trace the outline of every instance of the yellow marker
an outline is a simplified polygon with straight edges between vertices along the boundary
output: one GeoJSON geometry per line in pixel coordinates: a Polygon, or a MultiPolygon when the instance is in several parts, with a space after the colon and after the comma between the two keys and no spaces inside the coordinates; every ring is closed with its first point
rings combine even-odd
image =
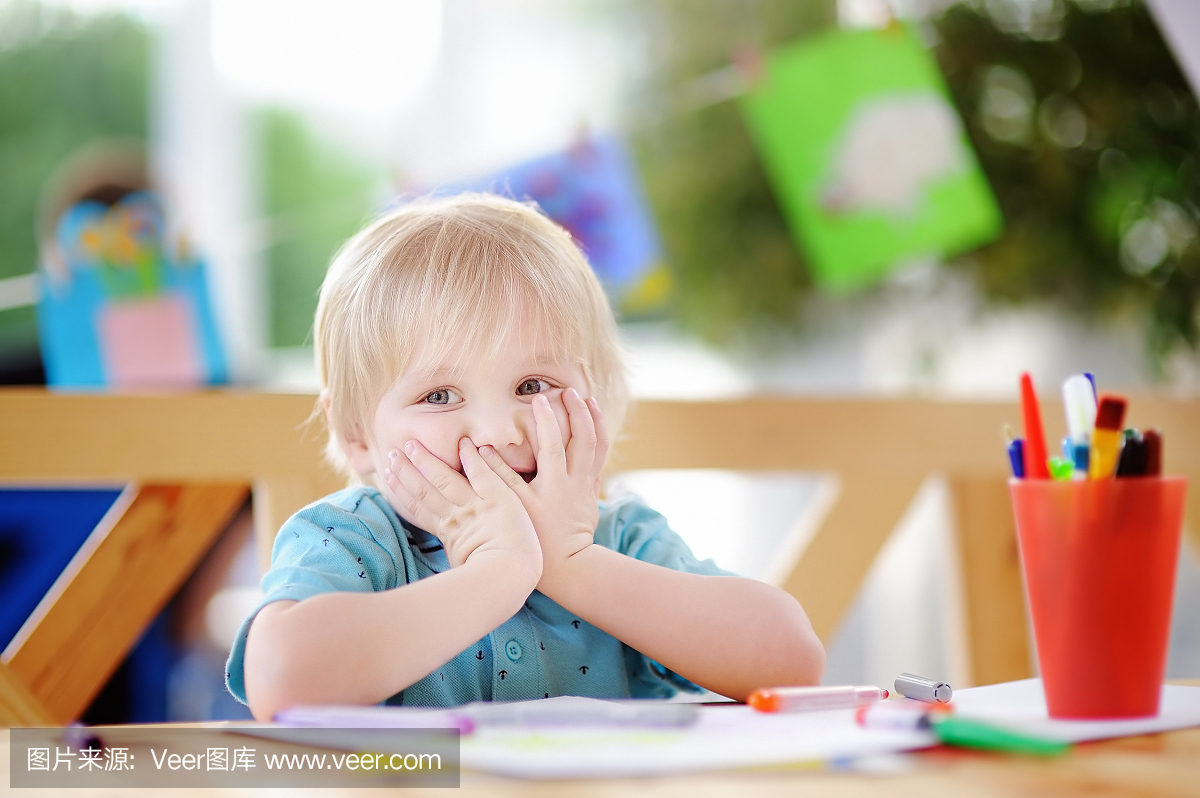
{"type": "Polygon", "coordinates": [[[1095,427],[1093,432],[1089,460],[1089,479],[1104,479],[1114,476],[1124,440],[1122,425],[1127,403],[1123,397],[1111,395],[1102,395],[1098,405],[1095,427]]]}

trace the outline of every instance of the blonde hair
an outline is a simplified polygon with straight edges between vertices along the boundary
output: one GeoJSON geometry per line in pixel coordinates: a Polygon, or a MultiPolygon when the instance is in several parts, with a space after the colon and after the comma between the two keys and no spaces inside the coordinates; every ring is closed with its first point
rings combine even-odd
{"type": "Polygon", "coordinates": [[[557,357],[568,357],[579,363],[613,437],[620,428],[628,404],[628,391],[615,321],[605,293],[583,255],[566,231],[529,204],[485,194],[465,194],[448,198],[419,200],[386,214],[350,239],[334,257],[321,287],[314,327],[316,367],[328,413],[328,459],[342,470],[351,471],[339,442],[346,433],[368,441],[371,417],[380,398],[410,364],[419,341],[436,353],[467,344],[458,351],[484,355],[503,346],[514,329],[532,315],[539,319],[540,345],[557,357]]]}

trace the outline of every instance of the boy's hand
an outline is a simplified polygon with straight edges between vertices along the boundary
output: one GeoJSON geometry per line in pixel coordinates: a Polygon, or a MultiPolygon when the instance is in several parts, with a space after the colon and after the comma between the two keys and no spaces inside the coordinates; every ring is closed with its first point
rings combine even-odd
{"type": "Polygon", "coordinates": [[[598,520],[598,502],[601,472],[608,449],[608,438],[599,406],[594,399],[583,400],[574,389],[568,389],[561,394],[569,424],[569,440],[564,441],[554,412],[547,397],[539,395],[532,402],[537,436],[537,475],[528,485],[490,446],[479,449],[484,459],[518,497],[528,512],[541,544],[543,573],[539,588],[551,582],[557,571],[574,555],[591,545],[598,520]]]}
{"type": "Polygon", "coordinates": [[[404,453],[394,450],[389,455],[390,467],[383,472],[391,500],[404,510],[406,517],[441,540],[451,567],[458,567],[473,557],[498,552],[516,556],[534,569],[535,577],[541,577],[542,555],[534,527],[520,500],[481,458],[479,451],[465,436],[459,443],[459,453],[466,477],[451,468],[416,441],[406,442],[404,453]]]}

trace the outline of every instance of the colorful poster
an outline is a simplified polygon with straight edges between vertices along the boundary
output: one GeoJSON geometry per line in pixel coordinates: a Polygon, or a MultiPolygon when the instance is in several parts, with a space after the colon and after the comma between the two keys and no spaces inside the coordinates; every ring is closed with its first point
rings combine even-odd
{"type": "Polygon", "coordinates": [[[741,98],[742,109],[796,243],[809,259],[815,285],[832,293],[848,292],[869,285],[903,262],[928,256],[949,256],[986,244],[999,236],[1003,220],[934,60],[907,26],[896,24],[882,30],[833,31],[767,55],[761,79],[741,98]]]}
{"type": "Polygon", "coordinates": [[[111,206],[87,199],[68,208],[57,221],[55,253],[43,253],[38,309],[39,336],[48,384],[58,386],[139,389],[190,387],[225,382],[226,368],[208,298],[202,263],[185,251],[172,256],[164,245],[162,212],[156,199],[150,194],[136,191],[111,206]]]}
{"type": "Polygon", "coordinates": [[[483,178],[445,187],[438,192],[442,194],[469,190],[490,192],[520,200],[534,200],[548,216],[568,230],[582,249],[600,280],[614,300],[632,293],[645,293],[644,282],[653,285],[661,259],[661,248],[655,225],[634,166],[624,146],[614,137],[584,139],[567,150],[527,161],[483,178]]]}

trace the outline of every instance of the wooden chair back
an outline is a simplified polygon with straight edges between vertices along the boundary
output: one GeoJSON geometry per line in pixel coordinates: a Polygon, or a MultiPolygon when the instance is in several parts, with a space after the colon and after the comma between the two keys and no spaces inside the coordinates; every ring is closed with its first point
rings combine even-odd
{"type": "MultiPolygon", "coordinates": [[[[345,485],[322,461],[323,435],[305,425],[314,407],[314,396],[225,392],[140,396],[53,393],[38,389],[1,389],[0,400],[0,481],[8,484],[129,483],[107,529],[97,530],[0,657],[0,725],[73,720],[86,708],[146,626],[186,578],[249,496],[253,496],[256,535],[264,563],[279,524],[297,508],[345,485]]],[[[780,584],[803,603],[820,637],[828,643],[879,550],[928,474],[944,474],[952,490],[963,577],[970,683],[983,684],[1029,676],[1029,653],[1021,578],[1006,486],[1008,468],[1000,435],[1002,424],[1020,425],[1017,404],[907,399],[773,399],[700,402],[644,401],[636,406],[611,456],[609,472],[639,469],[713,469],[827,472],[836,475],[839,493],[811,538],[781,571],[780,584]]],[[[1132,399],[1130,425],[1159,427],[1164,432],[1167,472],[1200,478],[1200,401],[1146,396],[1132,399]]],[[[1062,435],[1060,406],[1048,400],[1044,409],[1051,441],[1062,435]]],[[[1191,501],[1187,516],[1193,536],[1200,532],[1200,515],[1191,501]]]]}

